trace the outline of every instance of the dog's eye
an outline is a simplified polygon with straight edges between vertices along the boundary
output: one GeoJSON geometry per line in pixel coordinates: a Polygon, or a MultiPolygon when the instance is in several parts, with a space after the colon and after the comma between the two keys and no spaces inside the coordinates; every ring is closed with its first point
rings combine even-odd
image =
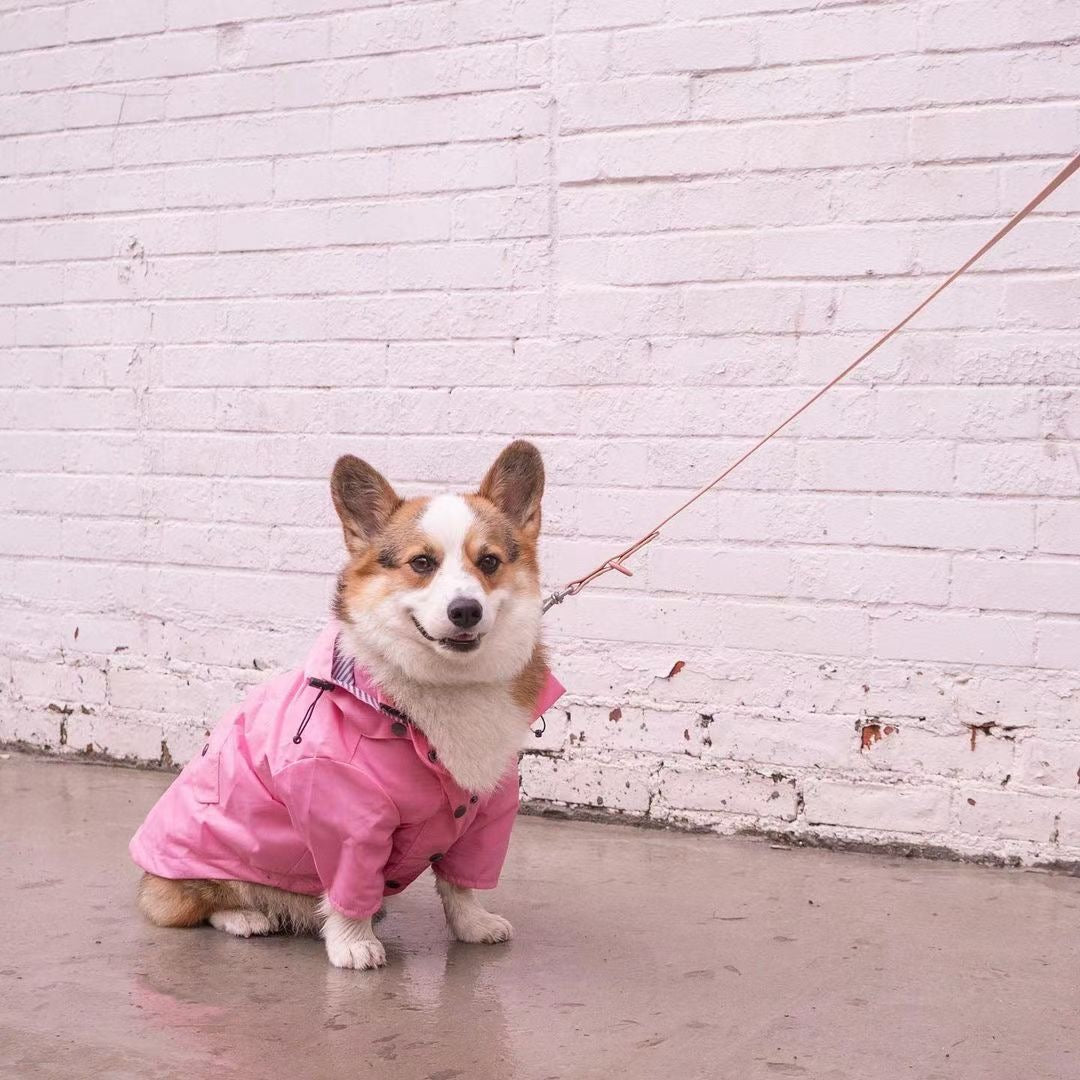
{"type": "Polygon", "coordinates": [[[479,568],[486,574],[490,575],[494,573],[500,565],[500,559],[496,556],[492,554],[487,554],[482,556],[478,563],[479,568]]]}
{"type": "Polygon", "coordinates": [[[435,561],[430,556],[424,555],[418,555],[410,561],[409,565],[417,574],[424,575],[431,573],[435,568],[435,561]]]}

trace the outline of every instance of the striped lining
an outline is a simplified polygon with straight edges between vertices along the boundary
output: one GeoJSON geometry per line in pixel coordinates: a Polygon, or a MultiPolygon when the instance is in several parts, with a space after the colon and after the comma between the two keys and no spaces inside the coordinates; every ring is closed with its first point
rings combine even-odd
{"type": "Polygon", "coordinates": [[[375,695],[359,688],[356,682],[355,659],[340,650],[340,636],[334,643],[333,657],[331,672],[331,681],[340,687],[346,690],[377,711],[381,711],[381,704],[375,695]]]}

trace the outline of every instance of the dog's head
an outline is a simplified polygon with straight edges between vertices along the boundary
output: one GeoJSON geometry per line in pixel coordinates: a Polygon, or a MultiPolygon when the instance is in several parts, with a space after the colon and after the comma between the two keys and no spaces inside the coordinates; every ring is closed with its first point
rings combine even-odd
{"type": "Polygon", "coordinates": [[[351,454],[337,460],[331,482],[333,501],[342,523],[349,562],[340,575],[335,609],[358,653],[373,654],[413,681],[425,683],[482,682],[512,679],[531,659],[539,634],[540,606],[537,553],[545,470],[538,450],[526,441],[516,441],[501,452],[474,494],[402,500],[379,472],[351,454]]]}

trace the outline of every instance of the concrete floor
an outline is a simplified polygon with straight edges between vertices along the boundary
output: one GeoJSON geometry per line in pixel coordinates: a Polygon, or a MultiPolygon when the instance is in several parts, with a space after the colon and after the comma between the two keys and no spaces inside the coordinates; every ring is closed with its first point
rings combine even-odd
{"type": "Polygon", "coordinates": [[[433,890],[421,881],[395,903],[381,930],[391,967],[362,974],[329,968],[320,941],[282,937],[238,940],[211,929],[159,930],[142,923],[130,903],[137,872],[126,857],[126,841],[169,776],[12,756],[0,760],[0,1077],[22,1080],[303,1077],[396,1080],[604,1080],[807,1077],[811,1080],[934,1078],[1076,1080],[1080,1072],[1080,880],[1050,875],[811,850],[776,850],[767,843],[523,818],[517,826],[510,861],[492,907],[513,920],[518,936],[508,947],[449,944],[433,890]]]}

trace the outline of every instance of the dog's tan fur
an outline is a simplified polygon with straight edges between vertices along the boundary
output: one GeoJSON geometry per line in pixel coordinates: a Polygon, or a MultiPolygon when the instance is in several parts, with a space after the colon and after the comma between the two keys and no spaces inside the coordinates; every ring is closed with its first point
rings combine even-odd
{"type": "Polygon", "coordinates": [[[214,913],[224,911],[254,911],[266,915],[274,930],[287,930],[296,933],[316,933],[320,925],[317,913],[319,898],[252,883],[232,880],[172,880],[145,873],[139,883],[137,894],[137,907],[151,922],[161,927],[190,927],[206,923],[214,913]]]}

